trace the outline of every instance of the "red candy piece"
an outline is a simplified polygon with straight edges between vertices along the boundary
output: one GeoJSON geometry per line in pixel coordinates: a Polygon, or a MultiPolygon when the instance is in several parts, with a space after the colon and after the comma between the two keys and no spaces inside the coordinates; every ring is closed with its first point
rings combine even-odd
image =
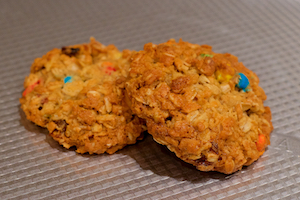
{"type": "Polygon", "coordinates": [[[39,84],[40,84],[41,81],[39,79],[38,81],[31,85],[26,88],[22,94],[23,96],[27,96],[25,95],[29,93],[32,91],[33,91],[34,88],[39,84]]]}
{"type": "Polygon", "coordinates": [[[107,70],[114,71],[116,71],[116,69],[112,67],[108,66],[110,67],[107,67],[107,70]]]}
{"type": "Polygon", "coordinates": [[[257,142],[256,143],[257,149],[258,151],[262,151],[264,149],[266,140],[264,135],[260,134],[257,142]]]}
{"type": "Polygon", "coordinates": [[[106,61],[101,64],[103,65],[101,66],[106,67],[104,71],[106,74],[111,75],[112,71],[113,72],[117,70],[113,67],[113,63],[111,62],[106,61]]]}
{"type": "Polygon", "coordinates": [[[105,71],[105,73],[111,75],[112,72],[117,70],[113,67],[109,66],[108,66],[105,71]]]}

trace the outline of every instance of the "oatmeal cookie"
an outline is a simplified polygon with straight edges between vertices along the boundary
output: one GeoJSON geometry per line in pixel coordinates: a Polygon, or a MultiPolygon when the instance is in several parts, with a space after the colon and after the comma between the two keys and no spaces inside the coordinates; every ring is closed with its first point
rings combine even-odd
{"type": "Polygon", "coordinates": [[[132,56],[130,74],[125,86],[127,98],[131,105],[132,111],[140,117],[146,120],[148,131],[158,143],[165,145],[182,160],[192,164],[202,171],[217,171],[229,174],[241,169],[245,165],[249,165],[259,158],[264,152],[266,147],[270,144],[270,133],[273,129],[270,109],[262,104],[266,97],[262,88],[258,86],[259,80],[257,75],[248,69],[234,56],[228,53],[223,54],[213,53],[211,46],[192,44],[181,40],[177,43],[174,39],[158,45],[150,43],[146,44],[143,51],[137,52],[132,56]]]}
{"type": "Polygon", "coordinates": [[[28,119],[42,127],[46,127],[53,138],[66,148],[77,146],[77,153],[93,153],[100,154],[106,152],[111,154],[129,144],[134,144],[141,136],[143,129],[143,124],[141,120],[132,113],[129,107],[124,100],[124,90],[126,77],[128,76],[129,62],[131,51],[127,50],[121,52],[113,45],[105,46],[92,38],[89,44],[76,45],[52,50],[41,58],[37,58],[32,65],[30,75],[25,79],[23,97],[20,99],[21,107],[24,111],[28,119]]]}

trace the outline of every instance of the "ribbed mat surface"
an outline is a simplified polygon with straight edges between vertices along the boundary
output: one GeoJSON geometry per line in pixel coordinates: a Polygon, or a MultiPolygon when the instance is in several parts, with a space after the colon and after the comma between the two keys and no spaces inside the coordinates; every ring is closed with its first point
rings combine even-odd
{"type": "Polygon", "coordinates": [[[300,38],[300,2],[295,0],[222,0],[183,1],[163,0],[142,1],[136,0],[94,1],[64,0],[31,1],[0,0],[0,199],[205,199],[297,199],[300,195],[300,38]],[[232,175],[225,175],[213,172],[207,173],[197,171],[194,167],[182,162],[164,147],[155,143],[150,136],[135,145],[127,147],[113,155],[78,155],[74,151],[64,149],[48,135],[47,131],[26,120],[18,101],[23,90],[23,81],[34,59],[41,56],[53,48],[74,44],[88,42],[90,35],[105,44],[113,43],[120,49],[128,49],[140,50],[146,42],[160,43],[172,38],[185,40],[193,43],[213,45],[215,52],[229,52],[237,56],[247,67],[256,72],[268,97],[266,103],[272,109],[274,129],[271,140],[272,144],[261,158],[250,166],[232,175]]]}

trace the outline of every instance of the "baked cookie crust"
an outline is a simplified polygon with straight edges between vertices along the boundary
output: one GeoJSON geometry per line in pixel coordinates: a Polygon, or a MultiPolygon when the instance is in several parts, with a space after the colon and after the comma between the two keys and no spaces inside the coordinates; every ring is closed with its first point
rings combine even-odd
{"type": "Polygon", "coordinates": [[[132,56],[130,74],[126,84],[127,97],[132,109],[133,113],[146,120],[148,131],[158,143],[165,145],[181,159],[186,162],[192,164],[202,171],[217,171],[227,174],[232,173],[252,163],[260,157],[270,143],[270,133],[273,129],[270,108],[263,105],[266,96],[263,90],[259,85],[259,80],[256,74],[248,69],[234,56],[228,53],[222,54],[213,52],[211,46],[192,44],[181,40],[177,43],[174,39],[158,45],[149,43],[144,46],[144,50],[137,52],[132,56]]]}
{"type": "Polygon", "coordinates": [[[31,121],[42,127],[46,127],[53,138],[66,148],[76,146],[78,153],[100,154],[106,152],[111,154],[127,145],[136,143],[137,139],[141,139],[141,134],[144,130],[143,121],[134,115],[124,100],[124,90],[126,77],[128,76],[129,64],[129,59],[132,52],[128,50],[121,52],[113,45],[104,46],[91,37],[90,43],[65,47],[61,49],[53,49],[41,58],[37,58],[32,65],[30,75],[25,79],[23,96],[20,100],[21,106],[27,117],[31,121]]]}

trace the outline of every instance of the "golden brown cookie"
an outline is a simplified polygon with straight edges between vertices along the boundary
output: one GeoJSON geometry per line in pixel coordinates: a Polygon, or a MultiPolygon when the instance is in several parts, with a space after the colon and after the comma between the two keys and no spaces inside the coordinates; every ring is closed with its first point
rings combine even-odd
{"type": "Polygon", "coordinates": [[[143,124],[141,120],[132,114],[131,110],[124,100],[124,82],[128,74],[129,62],[131,51],[127,50],[121,52],[113,45],[105,46],[91,38],[90,44],[75,45],[52,50],[41,58],[37,58],[32,65],[30,75],[25,79],[23,96],[20,100],[22,109],[23,109],[28,119],[40,126],[46,127],[53,138],[66,148],[77,146],[77,153],[93,153],[100,154],[106,152],[111,154],[129,144],[134,144],[141,136],[143,129],[143,124]]]}
{"type": "Polygon", "coordinates": [[[148,131],[158,143],[165,145],[181,159],[196,166],[200,171],[217,171],[229,174],[241,169],[245,165],[249,165],[259,158],[264,152],[266,147],[270,144],[270,133],[273,128],[271,121],[271,113],[269,108],[263,105],[266,96],[262,88],[258,86],[259,80],[255,73],[246,68],[236,57],[228,53],[222,54],[214,53],[209,45],[199,45],[181,41],[169,40],[168,42],[157,45],[149,43],[144,46],[144,50],[136,53],[132,57],[130,75],[126,85],[126,90],[133,113],[146,120],[148,131]]]}

